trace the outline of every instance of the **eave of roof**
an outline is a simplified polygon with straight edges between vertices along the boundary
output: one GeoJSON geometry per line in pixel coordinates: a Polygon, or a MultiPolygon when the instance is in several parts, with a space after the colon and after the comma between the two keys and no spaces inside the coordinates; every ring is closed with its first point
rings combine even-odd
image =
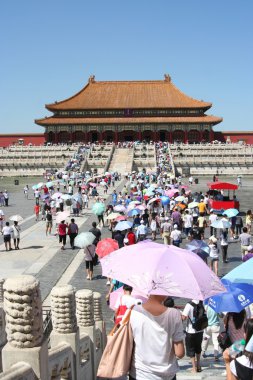
{"type": "Polygon", "coordinates": [[[145,124],[149,123],[154,124],[168,123],[175,124],[183,124],[187,123],[192,124],[201,123],[205,123],[214,125],[220,123],[223,119],[218,117],[206,115],[205,116],[193,117],[135,117],[113,118],[69,118],[51,117],[40,119],[35,120],[36,124],[45,126],[54,125],[60,125],[67,124],[65,125],[76,124],[74,125],[81,124],[145,124]]]}
{"type": "Polygon", "coordinates": [[[185,94],[176,87],[170,80],[144,81],[96,81],[92,79],[78,93],[65,100],[46,105],[46,108],[51,111],[64,110],[97,109],[107,109],[160,108],[194,108],[209,109],[212,105],[212,103],[194,99],[185,94]]]}

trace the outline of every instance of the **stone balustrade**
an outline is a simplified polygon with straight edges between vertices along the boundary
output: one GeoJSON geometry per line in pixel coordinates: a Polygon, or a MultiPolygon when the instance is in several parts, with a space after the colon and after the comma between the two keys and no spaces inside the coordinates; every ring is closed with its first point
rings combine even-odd
{"type": "Polygon", "coordinates": [[[7,342],[2,348],[2,365],[3,371],[0,375],[0,379],[9,380],[30,380],[34,379],[49,380],[71,379],[76,380],[95,380],[98,366],[106,341],[105,325],[103,319],[100,293],[85,289],[77,291],[70,285],[56,286],[51,290],[51,309],[53,329],[48,340],[43,334],[42,308],[39,283],[33,276],[19,276],[6,280],[2,285],[0,280],[0,300],[1,298],[1,285],[4,291],[3,301],[7,336],[7,342]]]}

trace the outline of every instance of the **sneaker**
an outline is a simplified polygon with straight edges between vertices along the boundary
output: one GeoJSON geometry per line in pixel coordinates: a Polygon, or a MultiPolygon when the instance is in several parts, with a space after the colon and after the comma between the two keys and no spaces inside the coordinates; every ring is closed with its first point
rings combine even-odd
{"type": "Polygon", "coordinates": [[[108,286],[112,283],[108,280],[107,282],[106,282],[107,287],[108,286]]]}
{"type": "Polygon", "coordinates": [[[208,356],[206,354],[204,350],[202,353],[202,357],[205,358],[208,356]]]}

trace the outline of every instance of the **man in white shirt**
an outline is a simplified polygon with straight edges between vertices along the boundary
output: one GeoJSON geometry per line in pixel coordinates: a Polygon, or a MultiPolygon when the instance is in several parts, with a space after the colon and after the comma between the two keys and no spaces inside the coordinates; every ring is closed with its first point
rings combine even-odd
{"type": "Polygon", "coordinates": [[[144,224],[144,221],[142,220],[139,222],[141,223],[137,228],[136,234],[137,238],[137,240],[141,241],[145,240],[147,233],[147,228],[144,224]]]}
{"type": "Polygon", "coordinates": [[[178,225],[176,224],[173,225],[174,229],[171,233],[171,240],[173,245],[179,247],[180,247],[180,245],[182,238],[182,234],[180,230],[178,229],[178,225]]]}
{"type": "Polygon", "coordinates": [[[213,209],[210,209],[209,221],[210,229],[210,236],[216,236],[216,229],[210,225],[216,220],[217,220],[217,215],[213,213],[213,209]]]}
{"type": "Polygon", "coordinates": [[[161,224],[161,232],[164,242],[165,245],[169,245],[170,243],[170,237],[172,226],[170,222],[169,224],[169,218],[167,217],[165,217],[165,219],[164,223],[161,224]]]}
{"type": "Polygon", "coordinates": [[[6,251],[8,251],[8,246],[10,251],[11,249],[12,251],[11,244],[11,237],[13,232],[13,228],[11,226],[10,228],[9,222],[6,222],[6,225],[3,227],[2,232],[4,240],[6,251]]]}
{"type": "Polygon", "coordinates": [[[190,214],[188,208],[187,210],[186,208],[185,213],[183,216],[184,228],[184,232],[186,236],[187,238],[188,236],[193,224],[193,216],[190,214]]]}

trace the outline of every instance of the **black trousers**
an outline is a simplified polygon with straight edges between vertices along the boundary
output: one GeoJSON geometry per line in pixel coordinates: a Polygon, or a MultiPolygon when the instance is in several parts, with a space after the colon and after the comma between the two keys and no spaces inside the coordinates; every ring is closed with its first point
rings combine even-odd
{"type": "Polygon", "coordinates": [[[74,247],[74,240],[77,235],[77,233],[70,233],[69,236],[70,242],[70,246],[73,247],[74,247]]]}

